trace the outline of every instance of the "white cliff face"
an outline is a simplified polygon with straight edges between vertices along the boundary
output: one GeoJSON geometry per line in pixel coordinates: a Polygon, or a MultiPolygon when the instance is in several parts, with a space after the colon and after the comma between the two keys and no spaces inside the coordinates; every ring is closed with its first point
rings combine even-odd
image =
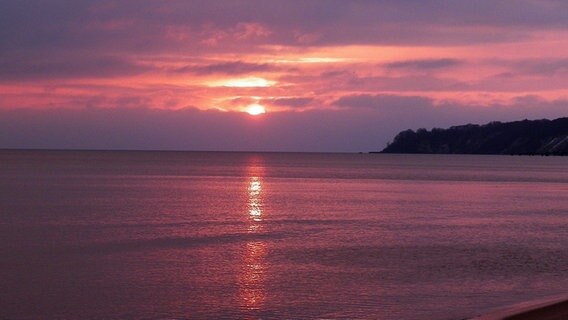
{"type": "Polygon", "coordinates": [[[557,136],[551,138],[538,149],[537,154],[568,154],[568,134],[557,136]]]}
{"type": "Polygon", "coordinates": [[[563,136],[565,137],[558,137],[552,140],[550,144],[551,144],[551,147],[549,148],[551,152],[564,152],[568,151],[568,135],[563,136]]]}

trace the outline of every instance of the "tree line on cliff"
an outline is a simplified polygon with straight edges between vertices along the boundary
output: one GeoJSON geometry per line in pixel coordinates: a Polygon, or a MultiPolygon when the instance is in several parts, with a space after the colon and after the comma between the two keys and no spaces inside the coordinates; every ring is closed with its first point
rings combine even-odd
{"type": "Polygon", "coordinates": [[[527,120],[511,122],[493,122],[483,125],[470,124],[451,127],[447,129],[435,128],[431,130],[420,129],[416,131],[408,130],[400,132],[394,139],[382,152],[387,153],[416,153],[439,154],[500,154],[523,155],[568,155],[568,118],[560,118],[553,120],[527,120]]]}

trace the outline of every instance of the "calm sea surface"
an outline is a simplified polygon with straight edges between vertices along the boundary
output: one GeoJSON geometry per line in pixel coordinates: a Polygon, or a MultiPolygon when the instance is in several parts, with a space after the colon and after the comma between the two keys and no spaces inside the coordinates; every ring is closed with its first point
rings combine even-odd
{"type": "Polygon", "coordinates": [[[568,287],[568,157],[456,156],[335,154],[134,152],[0,151],[0,319],[270,319],[274,318],[461,319],[506,304],[565,292],[568,287]]]}

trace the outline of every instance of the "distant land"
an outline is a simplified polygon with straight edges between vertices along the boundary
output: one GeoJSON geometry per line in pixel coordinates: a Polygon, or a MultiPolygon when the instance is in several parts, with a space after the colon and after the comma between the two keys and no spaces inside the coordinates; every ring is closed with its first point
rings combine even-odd
{"type": "Polygon", "coordinates": [[[514,155],[568,155],[568,117],[554,120],[527,120],[511,122],[493,122],[483,125],[470,124],[452,127],[445,129],[435,128],[429,131],[424,129],[402,131],[394,139],[381,153],[413,153],[436,154],[491,154],[514,155]]]}

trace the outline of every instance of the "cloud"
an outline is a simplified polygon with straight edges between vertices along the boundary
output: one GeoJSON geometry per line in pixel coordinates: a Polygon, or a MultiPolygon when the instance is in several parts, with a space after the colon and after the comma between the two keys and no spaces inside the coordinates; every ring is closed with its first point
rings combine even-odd
{"type": "Polygon", "coordinates": [[[549,76],[564,75],[568,72],[568,58],[564,58],[562,59],[537,59],[525,60],[512,63],[512,71],[522,74],[529,75],[543,76],[547,77],[549,76]]]}
{"type": "Polygon", "coordinates": [[[426,97],[420,96],[385,95],[350,95],[339,98],[333,104],[340,107],[353,108],[386,108],[393,109],[404,108],[427,107],[432,107],[433,103],[432,99],[426,97]]]}
{"type": "Polygon", "coordinates": [[[200,75],[219,74],[226,74],[231,75],[242,74],[246,74],[279,70],[279,67],[269,64],[264,64],[250,63],[239,61],[231,61],[233,62],[228,62],[200,65],[190,65],[174,69],[173,71],[177,73],[191,73],[200,75]]]}
{"type": "Polygon", "coordinates": [[[356,76],[355,72],[351,70],[346,70],[342,69],[344,70],[335,70],[325,71],[320,74],[320,77],[325,78],[334,78],[341,77],[348,78],[352,78],[356,76]]]}
{"type": "Polygon", "coordinates": [[[471,84],[457,79],[446,77],[438,77],[430,75],[419,75],[391,76],[381,76],[355,77],[348,79],[345,85],[354,90],[369,91],[376,91],[379,89],[385,91],[400,91],[398,92],[413,91],[431,92],[440,91],[472,91],[471,84]]]}
{"type": "Polygon", "coordinates": [[[171,51],[195,53],[212,50],[241,51],[259,50],[256,45],[320,46],[356,44],[396,44],[415,45],[482,44],[490,42],[509,42],[528,38],[538,31],[565,30],[568,25],[568,4],[560,1],[540,1],[520,0],[513,3],[487,0],[475,1],[438,1],[433,3],[421,1],[348,1],[336,0],[301,2],[252,0],[224,3],[200,0],[191,2],[178,0],[163,2],[136,0],[126,0],[116,3],[109,1],[62,0],[30,3],[0,1],[0,52],[32,52],[37,51],[102,50],[115,54],[119,53],[142,54],[171,52],[171,51]]]}
{"type": "Polygon", "coordinates": [[[428,70],[443,69],[458,66],[464,63],[463,60],[448,58],[443,58],[441,59],[429,59],[415,60],[397,61],[384,64],[384,67],[395,70],[403,69],[404,70],[428,70]]]}
{"type": "Polygon", "coordinates": [[[130,61],[125,58],[109,56],[99,56],[77,55],[72,56],[64,55],[55,57],[28,57],[10,58],[6,57],[0,58],[0,80],[7,80],[53,79],[66,78],[108,78],[138,75],[153,70],[153,67],[130,61]]]}
{"type": "Polygon", "coordinates": [[[308,105],[313,102],[314,102],[314,98],[304,97],[290,97],[286,98],[268,99],[265,100],[272,104],[277,106],[292,107],[304,107],[308,105]]]}

